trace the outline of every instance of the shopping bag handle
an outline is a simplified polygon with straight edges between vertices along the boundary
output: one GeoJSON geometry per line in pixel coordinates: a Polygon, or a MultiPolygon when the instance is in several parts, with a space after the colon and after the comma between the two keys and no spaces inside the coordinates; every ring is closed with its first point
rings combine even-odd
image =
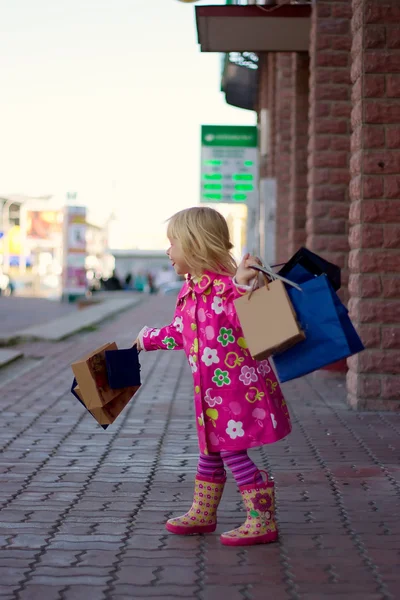
{"type": "Polygon", "coordinates": [[[262,273],[268,277],[272,280],[276,280],[278,279],[287,284],[293,287],[299,291],[302,291],[302,288],[297,284],[274,272],[271,266],[267,265],[258,264],[249,265],[251,268],[262,273]]]}

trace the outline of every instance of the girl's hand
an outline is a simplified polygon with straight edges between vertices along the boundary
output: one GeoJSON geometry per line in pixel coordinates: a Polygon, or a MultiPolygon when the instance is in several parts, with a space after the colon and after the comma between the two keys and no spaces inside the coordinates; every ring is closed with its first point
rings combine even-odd
{"type": "Polygon", "coordinates": [[[253,280],[256,275],[256,271],[248,265],[255,264],[260,264],[260,260],[256,257],[247,253],[243,258],[241,262],[238,267],[236,274],[236,280],[237,284],[242,285],[249,285],[250,281],[253,280]]]}
{"type": "Polygon", "coordinates": [[[134,345],[136,345],[138,352],[144,349],[141,346],[139,338],[135,338],[137,339],[135,340],[134,345]]]}

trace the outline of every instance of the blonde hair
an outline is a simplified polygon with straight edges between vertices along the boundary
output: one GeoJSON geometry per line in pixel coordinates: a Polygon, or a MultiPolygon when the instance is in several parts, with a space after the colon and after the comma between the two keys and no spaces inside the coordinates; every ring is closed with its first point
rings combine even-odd
{"type": "Polygon", "coordinates": [[[226,275],[234,275],[238,267],[231,253],[233,246],[230,241],[229,229],[225,218],[217,211],[208,207],[193,207],[177,212],[168,221],[167,235],[169,239],[175,239],[179,241],[187,264],[189,266],[191,275],[200,276],[205,270],[226,275]]]}

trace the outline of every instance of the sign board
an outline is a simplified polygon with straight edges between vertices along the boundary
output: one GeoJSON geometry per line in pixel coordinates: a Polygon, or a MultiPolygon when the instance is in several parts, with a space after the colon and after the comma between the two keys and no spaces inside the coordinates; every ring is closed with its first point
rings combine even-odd
{"type": "Polygon", "coordinates": [[[86,207],[82,206],[66,206],[64,210],[63,231],[64,244],[63,245],[63,297],[70,297],[81,296],[86,293],[87,287],[85,263],[86,257],[86,207]]]}
{"type": "Polygon", "coordinates": [[[258,197],[258,165],[257,126],[225,126],[203,125],[201,131],[201,179],[200,202],[205,203],[241,203],[256,206],[258,197]]]}

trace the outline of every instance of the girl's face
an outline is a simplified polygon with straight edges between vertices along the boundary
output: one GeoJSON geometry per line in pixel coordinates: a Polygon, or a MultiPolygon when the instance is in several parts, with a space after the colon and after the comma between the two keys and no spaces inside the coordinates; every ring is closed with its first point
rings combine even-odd
{"type": "Polygon", "coordinates": [[[180,243],[177,239],[173,238],[169,238],[170,246],[166,253],[171,261],[175,271],[179,275],[184,275],[189,272],[189,268],[184,258],[182,249],[180,243]]]}

